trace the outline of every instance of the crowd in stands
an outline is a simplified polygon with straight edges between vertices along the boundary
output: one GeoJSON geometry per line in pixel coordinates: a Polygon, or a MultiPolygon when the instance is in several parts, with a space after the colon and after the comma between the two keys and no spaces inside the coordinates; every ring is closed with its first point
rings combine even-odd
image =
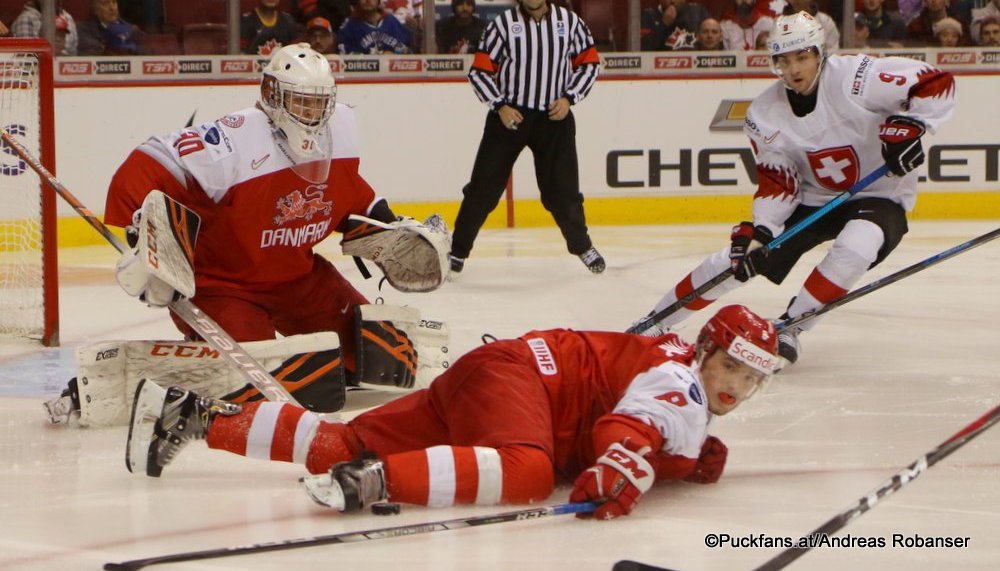
{"type": "MultiPolygon", "coordinates": [[[[853,45],[843,45],[841,29],[843,3],[837,0],[641,0],[640,39],[642,51],[697,50],[722,50],[735,51],[761,49],[777,15],[805,10],[813,14],[825,29],[828,50],[921,47],[1000,46],[1000,0],[855,0],[853,45]]],[[[365,54],[395,53],[473,53],[487,23],[473,0],[451,0],[451,13],[437,15],[434,50],[425,49],[422,24],[423,0],[240,0],[239,48],[243,53],[268,56],[276,47],[303,40],[322,53],[365,54]]],[[[226,53],[228,47],[227,0],[183,2],[176,0],[56,0],[55,53],[65,56],[226,53]]],[[[611,0],[556,0],[580,13],[598,39],[624,35],[620,25],[628,17],[613,12],[628,6],[611,0]]],[[[40,37],[43,11],[40,0],[26,0],[17,12],[13,0],[0,13],[0,36],[40,37]]],[[[598,46],[604,51],[625,48],[618,42],[598,46]]]]}

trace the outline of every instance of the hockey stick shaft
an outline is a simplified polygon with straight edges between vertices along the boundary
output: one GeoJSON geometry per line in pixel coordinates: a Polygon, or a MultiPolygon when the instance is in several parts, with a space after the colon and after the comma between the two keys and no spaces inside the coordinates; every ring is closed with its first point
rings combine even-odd
{"type": "Polygon", "coordinates": [[[552,506],[512,511],[497,514],[383,528],[330,535],[310,537],[241,546],[189,552],[121,562],[104,564],[104,569],[108,571],[134,571],[152,565],[210,559],[332,544],[357,542],[413,535],[522,520],[528,520],[557,515],[584,513],[592,513],[598,506],[593,502],[560,504],[552,506]]]}
{"type": "Polygon", "coordinates": [[[803,555],[812,548],[821,536],[834,534],[853,520],[874,507],[883,498],[894,493],[928,469],[954,452],[1000,420],[1000,407],[999,405],[967,426],[937,447],[898,472],[879,486],[861,498],[853,505],[835,516],[809,534],[808,545],[799,545],[786,549],[753,571],[776,571],[782,569],[803,555]]]}
{"type": "Polygon", "coordinates": [[[825,305],[790,319],[777,323],[776,327],[779,331],[806,322],[827,312],[923,270],[944,261],[961,253],[990,241],[1000,236],[1000,229],[997,229],[958,245],[875,281],[842,296],[825,305]]]}
{"type": "MultiPolygon", "coordinates": [[[[183,321],[189,325],[211,346],[233,365],[244,379],[258,389],[270,400],[297,403],[288,391],[265,369],[243,349],[224,329],[187,299],[181,299],[168,305],[183,321]]],[[[58,194],[103,237],[119,252],[124,253],[128,247],[74,195],[66,188],[26,149],[8,133],[4,131],[0,133],[3,141],[10,147],[58,194]]]]}
{"type": "MultiPolygon", "coordinates": [[[[776,249],[810,225],[885,175],[888,171],[888,166],[882,165],[856,183],[849,189],[840,194],[808,216],[783,232],[763,247],[769,250],[776,249]]],[[[643,319],[627,330],[628,333],[638,334],[682,308],[728,279],[734,274],[734,270],[729,268],[705,282],[670,305],[643,319]]]]}

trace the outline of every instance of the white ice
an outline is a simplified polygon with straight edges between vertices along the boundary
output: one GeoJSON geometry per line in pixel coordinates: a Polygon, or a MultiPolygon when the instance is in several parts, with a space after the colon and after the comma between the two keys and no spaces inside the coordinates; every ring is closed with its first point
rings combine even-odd
{"type": "MultiPolygon", "coordinates": [[[[751,569],[778,553],[778,548],[706,548],[705,535],[798,537],[819,526],[1000,402],[1000,295],[1000,244],[997,240],[830,312],[815,330],[804,335],[802,360],[776,377],[766,390],[712,427],[731,449],[725,474],[718,484],[665,483],[648,492],[631,517],[605,523],[560,516],[427,534],[156,567],[151,569],[274,569],[543,570],[560,569],[607,570],[619,559],[634,559],[682,571],[751,569]]],[[[494,513],[511,507],[404,508],[399,516],[345,515],[318,508],[297,486],[297,466],[249,460],[192,443],[158,480],[129,474],[124,465],[125,428],[90,430],[47,425],[40,402],[58,392],[71,375],[71,349],[81,343],[112,338],[176,338],[165,312],[147,309],[118,290],[112,279],[113,251],[105,246],[61,251],[62,349],[45,350],[26,342],[0,342],[0,571],[99,569],[105,562],[494,513]]],[[[411,304],[452,324],[455,355],[477,346],[483,333],[504,337],[546,327],[623,330],[704,257],[726,242],[727,226],[593,227],[595,242],[608,261],[607,273],[595,277],[567,253],[555,228],[484,231],[462,275],[436,292],[424,295],[383,292],[389,302],[411,304]]],[[[850,524],[838,535],[886,539],[887,548],[828,548],[809,551],[792,569],[996,570],[1000,562],[1000,428],[979,437],[850,524]],[[969,538],[966,549],[891,548],[892,535],[969,538]]],[[[996,228],[991,222],[916,222],[895,253],[861,280],[859,286],[996,228]]],[[[822,253],[812,252],[780,287],[760,279],[726,297],[770,316],[779,315],[822,253]]],[[[370,297],[377,296],[375,280],[364,282],[332,242],[323,248],[347,276],[370,297]]],[[[691,339],[711,309],[684,324],[679,332],[691,339]]],[[[354,394],[348,408],[371,406],[380,395],[354,394]]],[[[547,503],[566,502],[568,487],[562,486],[547,503]]]]}

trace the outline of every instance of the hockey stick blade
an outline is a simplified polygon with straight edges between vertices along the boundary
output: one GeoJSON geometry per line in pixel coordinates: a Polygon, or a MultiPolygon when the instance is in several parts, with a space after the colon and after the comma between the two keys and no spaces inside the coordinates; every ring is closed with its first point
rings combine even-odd
{"type": "Polygon", "coordinates": [[[621,560],[613,564],[612,571],[674,571],[670,569],[652,565],[631,560],[621,560]]]}
{"type": "Polygon", "coordinates": [[[805,322],[836,308],[921,271],[966,251],[990,241],[1000,236],[1000,229],[996,229],[966,242],[953,247],[887,276],[883,277],[838,298],[825,305],[790,319],[776,323],[776,327],[779,331],[805,322]]]}
{"type": "Polygon", "coordinates": [[[105,564],[103,568],[107,571],[135,571],[151,565],[210,559],[340,543],[350,543],[412,535],[514,521],[538,519],[546,516],[585,513],[591,513],[599,506],[595,502],[581,502],[512,511],[497,514],[383,528],[363,531],[311,537],[232,547],[181,553],[115,563],[111,562],[105,564]]]}
{"type": "MultiPolygon", "coordinates": [[[[184,321],[224,358],[228,360],[245,380],[254,386],[271,400],[299,404],[288,391],[265,369],[243,350],[240,346],[225,330],[188,300],[182,299],[167,305],[184,321]]],[[[103,237],[122,254],[128,247],[74,195],[60,183],[45,166],[6,131],[0,131],[0,136],[7,145],[38,174],[41,179],[61,197],[103,237]]]]}
{"type": "MultiPolygon", "coordinates": [[[[856,183],[849,189],[838,195],[814,212],[783,232],[763,247],[769,250],[776,249],[814,222],[857,194],[888,173],[888,166],[883,164],[856,183]]],[[[731,277],[734,273],[733,269],[729,268],[699,286],[670,305],[642,319],[626,330],[627,333],[640,334],[652,326],[703,295],[731,277]]]]}
{"type": "MultiPolygon", "coordinates": [[[[838,514],[810,533],[807,537],[814,538],[834,534],[853,520],[874,507],[885,497],[897,491],[934,465],[982,433],[1000,420],[1000,406],[997,406],[973,422],[932,450],[895,474],[876,488],[856,501],[855,504],[838,514]]],[[[786,549],[752,571],[779,571],[812,549],[812,544],[796,546],[786,549]]]]}

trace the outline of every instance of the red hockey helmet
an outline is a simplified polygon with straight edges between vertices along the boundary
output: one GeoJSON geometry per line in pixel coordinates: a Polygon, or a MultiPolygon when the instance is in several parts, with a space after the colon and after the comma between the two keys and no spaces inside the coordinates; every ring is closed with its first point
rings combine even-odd
{"type": "Polygon", "coordinates": [[[772,374],[778,364],[778,343],[776,329],[770,321],[760,317],[742,305],[730,305],[720,309],[701,329],[697,342],[699,353],[708,356],[716,346],[726,352],[729,356],[766,375],[772,374]]]}

